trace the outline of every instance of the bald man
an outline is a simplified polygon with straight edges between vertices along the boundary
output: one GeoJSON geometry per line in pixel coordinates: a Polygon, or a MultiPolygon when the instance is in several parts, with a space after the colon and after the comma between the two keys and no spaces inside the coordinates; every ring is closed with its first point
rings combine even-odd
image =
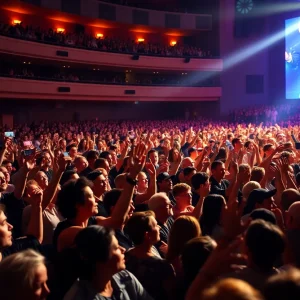
{"type": "Polygon", "coordinates": [[[281,198],[281,204],[280,202],[283,211],[288,211],[290,206],[294,203],[298,201],[300,201],[300,192],[294,189],[290,188],[283,191],[281,198]]]}

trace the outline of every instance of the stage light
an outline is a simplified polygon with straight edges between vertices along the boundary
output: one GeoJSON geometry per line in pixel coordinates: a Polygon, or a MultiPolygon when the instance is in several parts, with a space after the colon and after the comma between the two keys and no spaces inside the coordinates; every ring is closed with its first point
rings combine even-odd
{"type": "Polygon", "coordinates": [[[96,36],[98,38],[103,38],[103,34],[101,33],[97,33],[96,36]]]}
{"type": "Polygon", "coordinates": [[[138,41],[140,43],[145,41],[144,38],[138,38],[137,42],[138,41]]]}
{"type": "Polygon", "coordinates": [[[63,28],[57,28],[57,32],[60,33],[62,33],[66,30],[63,28]]]}
{"type": "Polygon", "coordinates": [[[177,41],[171,41],[170,44],[171,46],[175,46],[177,43],[177,41]]]}
{"type": "Polygon", "coordinates": [[[22,24],[20,23],[23,21],[20,20],[13,20],[13,24],[16,25],[22,24]]]}

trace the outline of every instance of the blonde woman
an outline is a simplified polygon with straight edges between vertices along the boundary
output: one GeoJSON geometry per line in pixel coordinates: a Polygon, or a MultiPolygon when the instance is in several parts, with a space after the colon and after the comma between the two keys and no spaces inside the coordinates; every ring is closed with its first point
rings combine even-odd
{"type": "Polygon", "coordinates": [[[43,256],[32,250],[28,250],[8,256],[0,264],[0,283],[1,299],[20,300],[18,299],[35,300],[41,300],[46,299],[50,292],[46,282],[48,281],[47,271],[44,258],[43,256]]]}

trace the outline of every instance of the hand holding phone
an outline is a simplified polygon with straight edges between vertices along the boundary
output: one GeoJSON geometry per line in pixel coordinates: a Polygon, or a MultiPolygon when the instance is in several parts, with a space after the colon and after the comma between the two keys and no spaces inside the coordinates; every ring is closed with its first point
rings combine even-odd
{"type": "Polygon", "coordinates": [[[34,154],[34,149],[27,149],[29,150],[24,150],[24,156],[30,156],[34,154]]]}
{"type": "Polygon", "coordinates": [[[14,132],[10,131],[12,132],[6,132],[4,133],[5,137],[14,138],[15,136],[14,132]]]}
{"type": "Polygon", "coordinates": [[[23,144],[25,147],[29,147],[32,146],[32,141],[24,141],[23,144]]]}

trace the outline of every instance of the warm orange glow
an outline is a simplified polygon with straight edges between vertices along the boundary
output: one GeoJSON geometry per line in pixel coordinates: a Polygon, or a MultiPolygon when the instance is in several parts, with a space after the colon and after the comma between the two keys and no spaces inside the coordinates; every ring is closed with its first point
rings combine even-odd
{"type": "Polygon", "coordinates": [[[144,38],[138,38],[137,42],[138,41],[140,43],[145,41],[144,38]]]}
{"type": "Polygon", "coordinates": [[[103,34],[101,33],[97,33],[96,36],[98,38],[103,38],[103,34]]]}
{"type": "Polygon", "coordinates": [[[66,30],[63,28],[57,28],[57,32],[60,33],[62,33],[66,30]]]}
{"type": "Polygon", "coordinates": [[[175,46],[177,43],[177,41],[174,41],[174,40],[170,42],[171,47],[172,46],[175,46]]]}
{"type": "Polygon", "coordinates": [[[13,24],[16,25],[22,24],[20,23],[23,21],[18,20],[13,20],[13,24]]]}

